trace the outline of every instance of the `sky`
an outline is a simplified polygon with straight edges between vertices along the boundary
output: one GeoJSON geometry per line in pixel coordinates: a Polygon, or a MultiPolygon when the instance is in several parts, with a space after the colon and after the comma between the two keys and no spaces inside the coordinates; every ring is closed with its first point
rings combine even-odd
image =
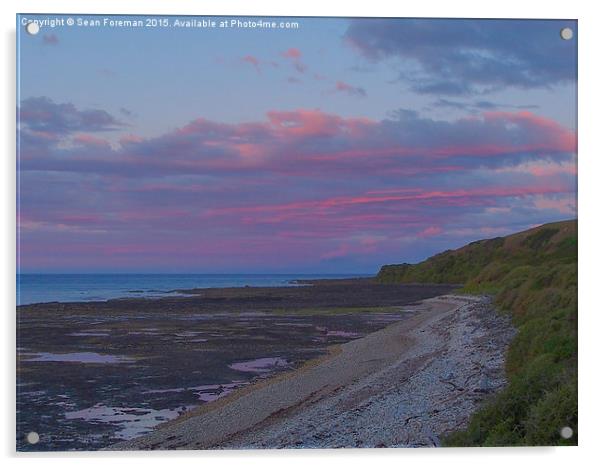
{"type": "MultiPolygon", "coordinates": [[[[218,27],[238,18],[212,18],[217,27],[176,28],[173,16],[166,27],[46,26],[36,35],[25,34],[23,21],[67,18],[105,21],[105,17],[26,15],[18,18],[18,164],[18,258],[19,272],[274,273],[376,273],[382,264],[420,261],[435,253],[479,239],[494,237],[577,216],[576,53],[577,23],[569,20],[511,20],[272,18],[268,21],[298,23],[296,28],[218,27]],[[573,40],[562,40],[560,29],[573,28],[573,40]]],[[[146,21],[144,17],[112,17],[117,19],[146,21]]]]}

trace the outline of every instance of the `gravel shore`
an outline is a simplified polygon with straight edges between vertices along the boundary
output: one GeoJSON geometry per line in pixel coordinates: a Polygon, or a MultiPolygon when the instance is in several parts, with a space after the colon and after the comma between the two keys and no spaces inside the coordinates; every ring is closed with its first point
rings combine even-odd
{"type": "Polygon", "coordinates": [[[411,309],[412,317],[359,339],[337,346],[329,356],[305,365],[299,369],[245,389],[163,425],[148,435],[109,447],[116,450],[158,449],[327,448],[354,447],[408,447],[439,446],[441,435],[465,426],[470,415],[484,399],[504,386],[504,355],[514,332],[508,317],[497,315],[488,297],[448,296],[427,299],[411,309]]]}

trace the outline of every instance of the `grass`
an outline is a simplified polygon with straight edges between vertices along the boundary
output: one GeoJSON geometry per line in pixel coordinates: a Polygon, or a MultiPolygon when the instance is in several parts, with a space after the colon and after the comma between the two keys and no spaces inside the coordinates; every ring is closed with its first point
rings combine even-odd
{"type": "Polygon", "coordinates": [[[578,440],[577,417],[577,221],[567,221],[547,225],[506,237],[475,242],[457,250],[444,252],[416,265],[405,264],[384,266],[376,278],[383,283],[402,282],[463,283],[463,292],[474,294],[493,294],[498,312],[509,313],[518,331],[510,346],[506,360],[507,386],[472,416],[467,428],[447,436],[442,442],[447,446],[576,445],[578,440]],[[570,426],[574,432],[573,438],[563,439],[559,434],[561,427],[570,426]]]}

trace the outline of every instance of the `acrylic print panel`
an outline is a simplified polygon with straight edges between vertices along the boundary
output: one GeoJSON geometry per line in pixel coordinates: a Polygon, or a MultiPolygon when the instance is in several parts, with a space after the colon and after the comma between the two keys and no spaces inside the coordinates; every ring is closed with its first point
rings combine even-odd
{"type": "Polygon", "coordinates": [[[29,15],[17,16],[18,78],[17,450],[23,451],[92,450],[573,445],[577,443],[576,41],[578,24],[572,20],[522,20],[29,15]]]}

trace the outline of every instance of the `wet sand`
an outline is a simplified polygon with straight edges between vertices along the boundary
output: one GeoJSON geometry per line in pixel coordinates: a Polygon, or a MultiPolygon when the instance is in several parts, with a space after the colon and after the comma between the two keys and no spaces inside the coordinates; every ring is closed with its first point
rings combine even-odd
{"type": "Polygon", "coordinates": [[[117,450],[160,449],[349,447],[366,446],[436,446],[445,432],[462,426],[481,401],[504,385],[503,366],[505,349],[514,333],[507,318],[499,316],[485,298],[454,296],[444,296],[425,300],[412,308],[412,316],[366,336],[337,346],[329,354],[298,369],[236,391],[230,395],[160,426],[150,434],[108,447],[117,450]]]}
{"type": "Polygon", "coordinates": [[[229,394],[238,393],[272,376],[287,372],[328,353],[329,348],[364,336],[410,316],[415,302],[449,292],[454,287],[446,285],[379,285],[370,280],[326,280],[299,287],[210,289],[196,290],[191,297],[155,299],[123,299],[104,302],[36,304],[18,307],[17,428],[17,449],[27,451],[94,450],[148,433],[158,425],[196,408],[213,405],[229,394]],[[40,434],[40,442],[31,446],[24,441],[24,435],[34,430],[40,434]]]}

